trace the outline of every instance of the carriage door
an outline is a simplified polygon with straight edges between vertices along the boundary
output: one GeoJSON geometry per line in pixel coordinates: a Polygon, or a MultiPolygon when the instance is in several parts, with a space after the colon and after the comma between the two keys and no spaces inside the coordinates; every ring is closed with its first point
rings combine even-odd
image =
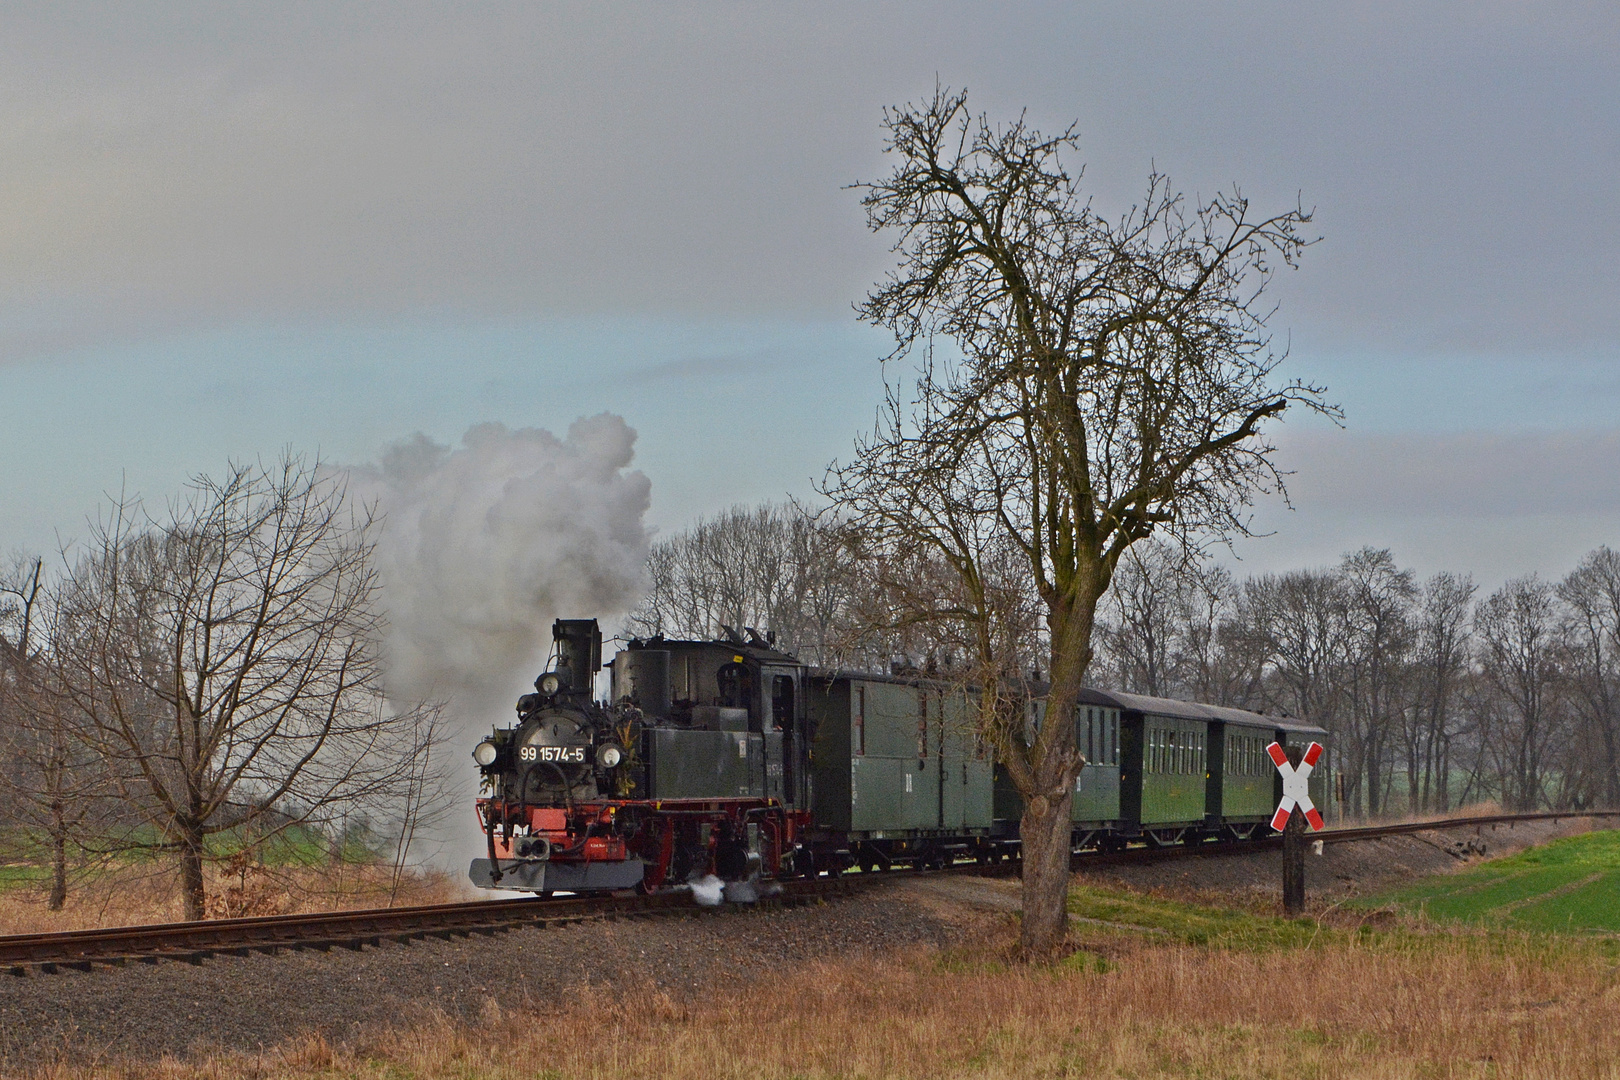
{"type": "Polygon", "coordinates": [[[764,702],[767,721],[764,734],[765,782],[765,795],[791,806],[795,803],[801,779],[798,767],[800,736],[799,728],[800,700],[797,669],[762,668],[762,683],[766,698],[764,702]]]}

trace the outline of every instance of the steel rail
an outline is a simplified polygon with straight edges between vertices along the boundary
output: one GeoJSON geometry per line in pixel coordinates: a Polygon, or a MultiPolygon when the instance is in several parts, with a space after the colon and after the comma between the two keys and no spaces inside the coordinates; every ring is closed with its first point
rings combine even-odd
{"type": "Polygon", "coordinates": [[[1620,818],[1620,810],[1593,810],[1589,811],[1545,811],[1476,816],[1396,823],[1386,825],[1329,829],[1307,835],[1308,839],[1332,843],[1347,842],[1428,831],[1542,820],[1609,818],[1620,818]]]}
{"type": "MultiPolygon", "coordinates": [[[[494,933],[525,926],[545,927],[590,921],[697,915],[722,909],[698,906],[689,893],[579,898],[520,898],[418,906],[241,918],[0,936],[0,971],[16,975],[92,969],[95,965],[122,966],[129,963],[183,960],[196,963],[215,955],[237,955],[295,949],[346,947],[358,950],[381,942],[494,933]]],[[[812,880],[787,880],[759,902],[764,905],[801,904],[849,890],[847,879],[828,878],[812,880]]]]}
{"type": "MultiPolygon", "coordinates": [[[[1447,818],[1369,826],[1331,828],[1306,834],[1308,839],[1328,844],[1364,841],[1405,834],[1542,820],[1606,818],[1620,818],[1620,810],[1597,810],[1593,811],[1545,811],[1447,818]]],[[[1282,835],[1268,832],[1267,836],[1241,841],[1207,841],[1159,846],[1134,847],[1114,852],[1089,851],[1076,853],[1071,862],[1074,869],[1184,858],[1250,854],[1282,848],[1282,835]]]]}

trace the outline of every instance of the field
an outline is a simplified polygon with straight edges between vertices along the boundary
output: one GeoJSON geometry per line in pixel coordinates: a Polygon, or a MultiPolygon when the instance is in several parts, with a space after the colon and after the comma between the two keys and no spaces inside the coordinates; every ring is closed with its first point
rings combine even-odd
{"type": "MultiPolygon", "coordinates": [[[[391,867],[374,863],[341,862],[264,864],[228,861],[205,867],[210,917],[286,914],[302,911],[447,902],[466,898],[466,891],[453,874],[411,871],[395,882],[391,867]]],[[[63,910],[51,913],[45,903],[48,875],[32,866],[0,865],[0,934],[40,933],[64,930],[177,921],[184,915],[173,867],[153,860],[122,860],[76,876],[63,910]]]]}
{"type": "Polygon", "coordinates": [[[1196,902],[1168,893],[1077,885],[1071,895],[1076,951],[1057,966],[1030,968],[1011,961],[1015,915],[958,911],[961,932],[951,947],[822,960],[765,980],[680,995],[649,988],[633,994],[587,985],[562,1000],[489,1000],[475,1022],[427,1011],[401,1025],[341,1044],[313,1035],[259,1054],[205,1053],[185,1062],[59,1067],[39,1075],[59,1079],[153,1076],[176,1080],[246,1076],[304,1078],[670,1078],[674,1080],[1011,1077],[1228,1078],[1592,1078],[1620,1076],[1620,946],[1590,931],[1606,926],[1600,890],[1620,857],[1620,834],[1598,833],[1413,886],[1377,905],[1339,906],[1308,919],[1287,921],[1257,905],[1196,902]]]}
{"type": "Polygon", "coordinates": [[[1431,878],[1371,898],[1362,905],[1392,904],[1413,915],[1440,922],[1458,922],[1483,926],[1547,932],[1620,933],[1620,831],[1602,831],[1561,840],[1508,857],[1492,860],[1462,873],[1431,878]]]}

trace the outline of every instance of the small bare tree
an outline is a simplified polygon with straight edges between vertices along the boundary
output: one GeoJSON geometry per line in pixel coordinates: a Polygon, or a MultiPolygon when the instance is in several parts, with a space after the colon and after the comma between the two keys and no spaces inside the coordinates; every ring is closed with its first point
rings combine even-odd
{"type": "Polygon", "coordinates": [[[72,725],[71,715],[56,707],[51,632],[52,597],[41,557],[19,558],[0,576],[0,790],[7,797],[13,824],[25,832],[31,854],[42,848],[51,878],[47,906],[55,912],[62,909],[68,896],[71,855],[93,849],[92,834],[100,837],[106,811],[104,770],[72,725]]]}
{"type": "Polygon", "coordinates": [[[235,845],[267,838],[297,825],[321,826],[356,804],[387,801],[412,780],[415,717],[389,709],[382,696],[371,514],[348,503],[342,479],[290,454],[271,467],[234,466],[222,480],[196,477],[188,497],[154,518],[135,502],[119,501],[69,573],[61,602],[57,647],[64,704],[79,712],[86,739],[106,764],[120,797],[148,827],[132,839],[178,856],[185,916],[200,919],[205,911],[204,865],[212,837],[229,832],[235,845]]]}
{"type": "Polygon", "coordinates": [[[1078,144],[1073,128],[1048,138],[1020,120],[1000,128],[969,114],[964,94],[937,90],[931,101],[884,113],[892,173],[861,188],[871,228],[895,235],[899,268],[860,305],[861,317],[896,333],[895,358],[919,360],[914,391],[891,380],[888,406],[850,464],[834,467],[827,491],[897,569],[921,561],[946,567],[957,581],[956,601],[935,605],[940,616],[965,622],[982,691],[980,721],[1024,799],[1022,947],[1029,956],[1049,954],[1067,933],[1071,792],[1082,762],[1069,719],[1091,662],[1095,612],[1125,551],[1157,531],[1193,549],[1213,537],[1246,533],[1251,494],[1281,485],[1263,428],[1293,402],[1326,412],[1319,387],[1273,380],[1280,357],[1269,348],[1263,292],[1276,264],[1292,262],[1306,244],[1303,209],[1258,218],[1236,190],[1192,207],[1158,173],[1150,176],[1144,201],[1113,222],[1093,213],[1062,158],[1078,144]],[[998,612],[997,595],[1037,597],[1043,617],[1038,643],[1049,663],[1048,720],[1030,740],[1008,688],[1011,658],[997,640],[997,628],[1017,623],[998,612]],[[990,568],[1016,564],[1023,585],[1004,586],[990,568]],[[957,356],[935,359],[933,342],[950,341],[957,356]]]}

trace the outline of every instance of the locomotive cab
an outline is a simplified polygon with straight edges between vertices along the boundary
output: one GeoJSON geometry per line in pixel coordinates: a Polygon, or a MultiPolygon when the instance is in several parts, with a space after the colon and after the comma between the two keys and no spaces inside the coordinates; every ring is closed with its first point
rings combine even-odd
{"type": "Polygon", "coordinates": [[[728,628],[725,641],[633,641],[608,665],[612,675],[609,702],[591,700],[601,654],[600,634],[594,620],[559,620],[554,627],[556,662],[518,702],[518,723],[485,739],[474,751],[487,795],[477,803],[489,857],[473,861],[470,877],[480,886],[538,891],[601,891],[635,886],[652,890],[714,873],[728,881],[746,879],[759,870],[776,873],[791,859],[806,786],[805,667],[752,630],[748,640],[728,628]]]}

